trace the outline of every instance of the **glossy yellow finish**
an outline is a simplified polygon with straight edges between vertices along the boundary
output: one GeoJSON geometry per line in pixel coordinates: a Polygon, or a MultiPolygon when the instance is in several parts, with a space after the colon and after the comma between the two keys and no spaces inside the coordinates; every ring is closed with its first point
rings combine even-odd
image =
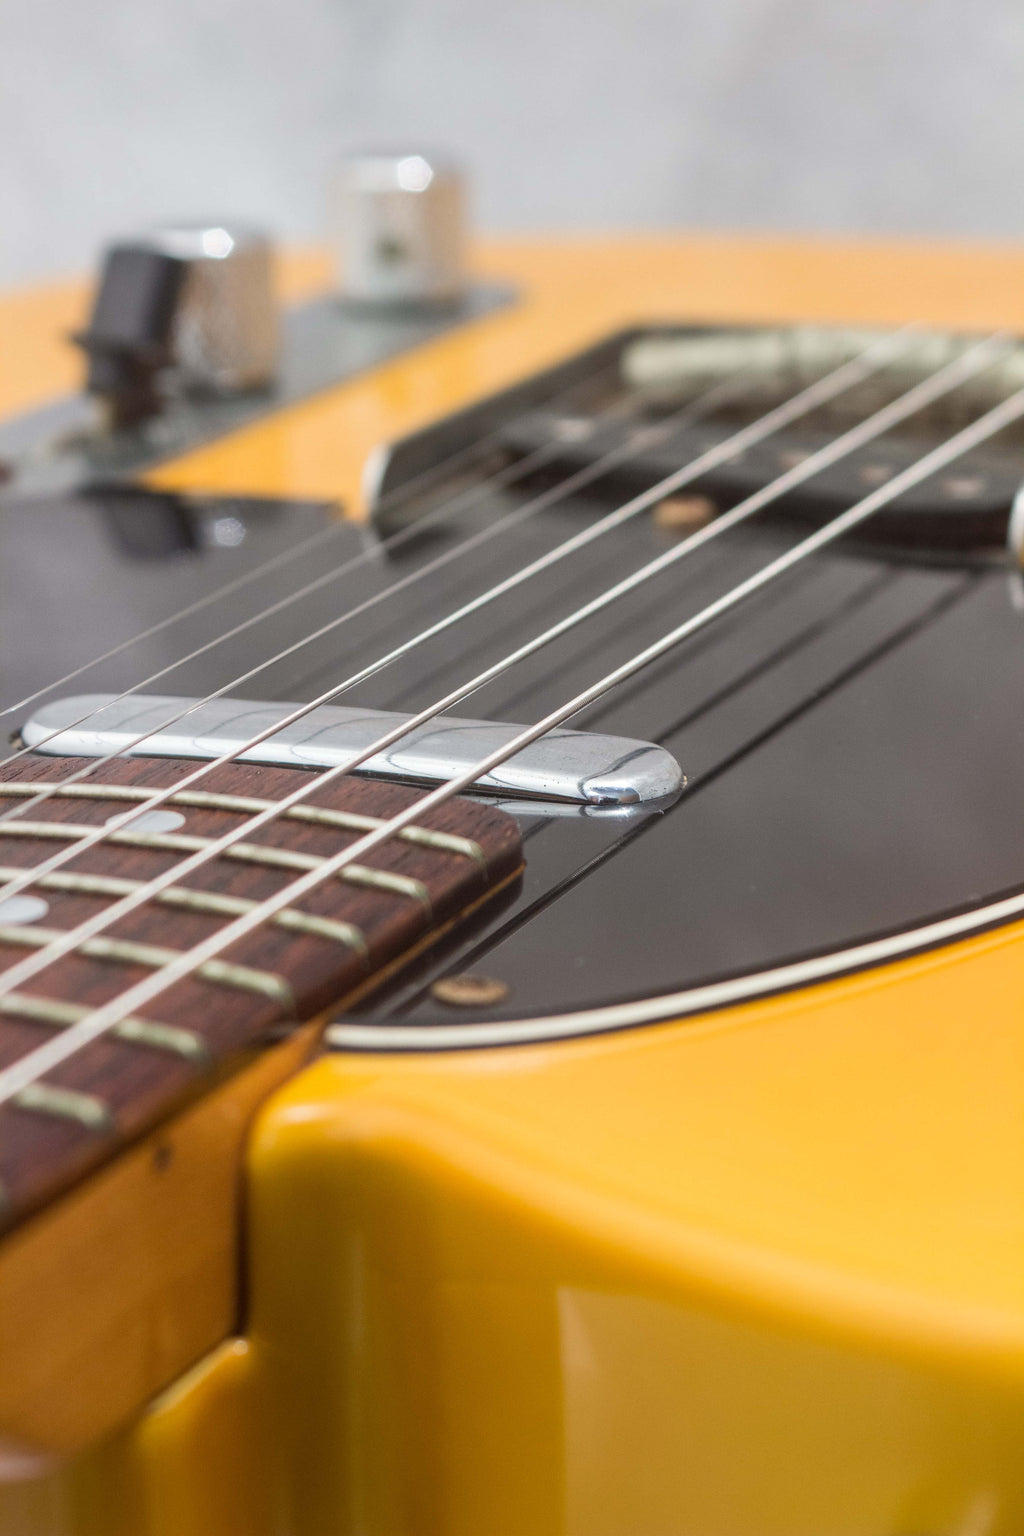
{"type": "Polygon", "coordinates": [[[287,1087],[263,1116],[253,1151],[253,1342],[282,1411],[277,1432],[295,1531],[493,1533],[751,1532],[751,1536],[959,1530],[971,1510],[992,1504],[999,1533],[1024,1526],[1024,1009],[1021,931],[1007,931],[894,968],[701,1020],[571,1044],[424,1058],[330,1058],[287,1087]]]}
{"type": "Polygon", "coordinates": [[[239,1310],[239,1170],[251,1117],[271,1092],[309,1060],[320,1033],[311,1023],[239,1068],[232,1076],[12,1234],[0,1248],[0,1454],[66,1455],[94,1443],[223,1339],[235,1325],[239,1310]]]}
{"type": "Polygon", "coordinates": [[[347,388],[326,393],[190,455],[151,477],[163,486],[342,499],[352,511],[361,507],[360,470],[373,447],[511,382],[624,325],[653,318],[760,320],[786,318],[842,319],[899,323],[909,318],[974,326],[1024,325],[1024,260],[1018,252],[869,244],[830,244],[728,237],[651,237],[642,239],[566,240],[556,243],[494,241],[481,247],[475,265],[481,276],[518,285],[520,302],[377,370],[347,388]]]}
{"type": "MultiPolygon", "coordinates": [[[[77,279],[0,294],[0,418],[31,410],[80,387],[85,364],[82,354],[68,338],[85,324],[92,292],[92,280],[77,279]]],[[[329,262],[320,252],[292,253],[278,262],[275,285],[283,302],[297,302],[322,288],[329,282],[329,262]]]]}
{"type": "MultiPolygon", "coordinates": [[[[223,1350],[136,1427],[56,1482],[16,1497],[65,1499],[67,1536],[122,1536],[119,1510],[130,1506],[135,1535],[177,1536],[743,1536],[1017,1536],[1024,1523],[1024,931],[1020,925],[888,968],[711,1016],[578,1042],[422,1057],[331,1056],[298,1075],[262,1111],[250,1151],[247,1346],[223,1350]]],[[[669,239],[495,250],[486,262],[535,289],[528,302],[185,461],[162,480],[254,490],[351,495],[363,448],[632,317],[791,315],[888,320],[917,316],[959,326],[1024,323],[1024,258],[1014,253],[669,239]]],[[[39,1513],[19,1516],[30,1536],[66,1536],[39,1513]]]]}

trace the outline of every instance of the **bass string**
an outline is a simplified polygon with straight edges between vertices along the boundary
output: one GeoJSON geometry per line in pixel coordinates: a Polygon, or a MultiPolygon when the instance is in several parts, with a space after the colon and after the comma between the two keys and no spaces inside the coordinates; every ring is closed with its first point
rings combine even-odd
{"type": "MultiPolygon", "coordinates": [[[[290,607],[381,556],[495,491],[538,469],[558,456],[559,443],[546,444],[417,519],[415,523],[389,536],[288,595],[146,677],[106,702],[100,709],[108,709],[143,690],[174,671],[290,607]]],[[[276,557],[205,598],[91,660],[1,712],[0,716],[22,708],[134,645],[210,605],[217,598],[238,589],[351,528],[352,524],[339,520],[290,551],[276,557]]],[[[61,732],[53,732],[31,748],[23,748],[0,760],[0,768],[41,747],[61,732]]],[[[373,596],[359,612],[394,595],[395,586],[373,596]]],[[[72,729],[91,720],[100,710],[90,710],[63,729],[72,729]]],[[[504,520],[499,520],[488,529],[488,537],[505,531],[504,520]]],[[[446,562],[464,553],[460,546],[446,556],[446,562]]],[[[357,614],[348,612],[337,623],[346,622],[357,614]]],[[[616,414],[614,408],[604,413],[606,419],[616,414]]],[[[445,464],[435,467],[440,473],[445,464]]],[[[265,664],[272,665],[277,656],[265,664]]]]}
{"type": "MultiPolygon", "coordinates": [[[[239,688],[258,675],[498,536],[507,533],[636,457],[652,444],[663,440],[685,423],[696,421],[749,388],[748,379],[725,381],[660,422],[637,429],[622,445],[607,452],[567,478],[389,586],[204,696],[163,719],[159,724],[107,754],[94,759],[58,783],[40,789],[39,794],[0,814],[0,822],[23,817],[67,786],[90,776],[110,761],[128,754],[155,732],[170,727],[212,701],[239,688]]],[[[344,681],[336,687],[335,694],[355,686],[463,618],[622,522],[624,515],[614,512],[577,538],[569,540],[344,681]]],[[[38,750],[66,732],[92,720],[179,667],[302,599],[362,562],[358,556],[337,571],[320,578],[100,705],[1,760],[0,768],[38,750]]],[[[743,444],[709,452],[688,472],[690,478],[744,447],[743,444]]],[[[522,474],[556,454],[558,445],[548,445],[518,466],[522,474]]],[[[433,520],[429,516],[419,520],[413,531],[421,531],[433,520]]]]}
{"type": "MultiPolygon", "coordinates": [[[[955,588],[932,600],[924,610],[839,672],[706,769],[698,778],[688,778],[685,799],[689,802],[748,755],[862,673],[895,648],[908,642],[975,591],[981,576],[972,570],[955,588]]],[[[560,878],[557,883],[487,933],[478,943],[453,962],[448,958],[426,982],[417,978],[409,995],[402,996],[387,1010],[392,1018],[406,1015],[426,1000],[433,980],[452,971],[471,972],[483,960],[632,843],[650,831],[657,815],[641,817],[601,850],[560,878]]],[[[895,579],[891,572],[872,580],[826,620],[808,625],[808,632],[754,664],[740,680],[740,686],[748,685],[752,678],[764,676],[778,660],[807,645],[810,631],[819,636],[830,631],[836,619],[851,609],[859,608],[895,579]]],[[[736,686],[730,684],[711,700],[702,703],[655,738],[661,744],[703,714],[736,686]]],[[[554,825],[543,821],[521,831],[521,840],[525,843],[554,825]]]]}
{"type": "MultiPolygon", "coordinates": [[[[737,385],[732,380],[715,388],[659,424],[639,429],[629,440],[563,481],[416,570],[204,696],[165,717],[158,724],[106,754],[88,760],[84,766],[60,780],[41,787],[35,795],[0,814],[0,823],[22,817],[66,788],[94,774],[107,763],[128,754],[151,735],[169,727],[351,621],[396,594],[411,587],[501,533],[506,533],[640,452],[654,437],[662,437],[686,420],[698,419],[736,393],[737,385]]],[[[296,601],[335,576],[331,575],[288,597],[178,662],[49,733],[0,761],[0,768],[38,750],[68,730],[93,720],[178,666],[296,601]]],[[[415,646],[438,633],[477,608],[501,595],[496,587],[466,608],[457,611],[404,645],[382,657],[334,688],[334,695],[373,675],[415,646]]],[[[500,585],[502,592],[544,568],[550,558],[519,572],[500,585]]],[[[137,811],[143,815],[148,807],[142,804],[137,811]]]]}
{"type": "MultiPolygon", "coordinates": [[[[226,583],[192,603],[90,659],[41,688],[0,710],[0,718],[25,708],[105,662],[180,623],[333,540],[354,525],[342,517],[311,536],[226,583]]],[[[415,524],[380,539],[377,543],[322,580],[336,579],[408,541],[416,533],[437,523],[497,487],[510,483],[556,456],[560,446],[556,443],[541,448],[512,465],[503,467],[487,478],[417,518],[415,524]]],[[[452,470],[459,462],[486,449],[489,444],[501,442],[509,426],[528,419],[536,405],[503,425],[457,450],[380,498],[378,505],[382,512],[401,506],[420,493],[424,484],[452,470]]],[[[563,409],[605,376],[618,372],[618,361],[602,366],[544,402],[546,406],[558,405],[563,409]]],[[[127,690],[118,698],[125,698],[231,636],[223,635],[127,690]]],[[[295,602],[308,594],[310,588],[303,588],[290,599],[295,602]]],[[[0,766],[21,756],[20,752],[0,761],[0,766]]],[[[261,609],[252,622],[258,622],[265,612],[261,609]]],[[[613,416],[614,408],[600,415],[613,416]]]]}
{"type": "MultiPolygon", "coordinates": [[[[98,708],[89,710],[75,720],[44,737],[32,747],[24,747],[0,760],[2,767],[43,746],[67,729],[74,729],[121,702],[136,695],[176,670],[282,612],[379,557],[386,545],[380,545],[364,551],[244,620],[122,691],[98,708]]],[[[411,576],[375,594],[356,609],[347,611],[323,630],[314,631],[295,644],[294,650],[313,642],[331,629],[348,622],[431,572],[422,568],[411,576]]],[[[445,505],[387,541],[390,547],[404,542],[427,527],[452,515],[457,506],[445,505]]],[[[285,653],[279,653],[200,702],[207,702],[280,660],[285,653]]],[[[516,466],[523,475],[541,466],[558,451],[550,446],[532,456],[537,462],[523,462],[516,466]]],[[[468,552],[472,546],[467,539],[440,558],[436,565],[444,565],[468,552]]],[[[507,531],[503,519],[485,529],[487,538],[507,531]]],[[[496,477],[482,486],[473,488],[482,495],[495,488],[496,477]]],[[[177,715],[166,720],[160,728],[164,728],[183,716],[177,715]]],[[[332,532],[340,532],[344,525],[340,522],[332,532]]],[[[82,775],[100,765],[96,763],[82,775]]]]}
{"type": "MultiPolygon", "coordinates": [[[[334,520],[330,525],[221,587],[101,653],[49,683],[0,710],[1,717],[23,710],[47,695],[72,682],[97,666],[116,657],[169,628],[180,623],[253,583],[335,539],[347,525],[341,520],[334,520]]],[[[22,754],[16,753],[1,762],[11,761],[22,754]]]]}
{"type": "MultiPolygon", "coordinates": [[[[509,483],[542,465],[558,454],[558,442],[542,447],[511,466],[429,512],[418,517],[413,525],[384,539],[377,545],[268,608],[264,608],[250,618],[120,693],[100,707],[63,726],[62,730],[73,729],[87,722],[104,709],[108,709],[139,692],[166,675],[321,588],[414,536],[495,488],[509,483]]],[[[342,521],[291,551],[276,557],[205,598],[115,647],[3,711],[1,715],[23,707],[135,644],[205,607],[219,596],[243,586],[324,539],[335,536],[346,526],[342,521]]],[[[381,506],[387,508],[410,499],[422,481],[436,480],[438,474],[488,443],[501,440],[506,427],[496,429],[400,486],[382,499],[381,506]]],[[[757,370],[752,370],[711,390],[656,427],[646,429],[654,437],[673,421],[683,420],[696,411],[709,410],[749,388],[757,370]]],[[[621,461],[622,450],[614,450],[598,462],[594,472],[589,468],[555,493],[553,498],[542,498],[542,506],[530,509],[539,511],[563,494],[569,494],[621,461]]],[[[617,374],[621,365],[617,361],[603,366],[552,398],[564,406],[576,396],[593,388],[596,381],[608,374],[617,374]]],[[[233,680],[217,693],[210,694],[189,709],[210,701],[290,654],[287,650],[271,657],[264,664],[233,680]]],[[[375,604],[395,594],[406,583],[398,583],[378,594],[366,605],[341,617],[333,627],[348,621],[375,604]]],[[[29,748],[24,747],[0,760],[1,767],[13,762],[53,740],[61,731],[54,731],[29,748]]],[[[907,325],[865,352],[865,357],[900,340],[917,329],[916,325],[907,325]]],[[[145,737],[81,769],[74,779],[86,777],[102,764],[129,751],[145,737]]],[[[628,414],[634,403],[629,396],[614,404],[603,413],[607,420],[619,414],[628,414]]],[[[26,814],[39,799],[28,805],[20,805],[0,816],[0,821],[26,814]]],[[[494,533],[507,531],[509,520],[518,517],[514,511],[494,526],[494,533]]],[[[324,636],[326,629],[316,632],[297,644],[295,650],[324,636]]],[[[437,567],[432,566],[416,572],[409,581],[421,580],[437,567]]],[[[184,716],[180,714],[165,720],[157,729],[164,729],[184,716]]],[[[638,437],[641,452],[645,441],[642,428],[638,437]]],[[[532,411],[528,409],[516,420],[527,420],[532,411]]],[[[456,550],[447,558],[457,558],[460,551],[456,550]]],[[[625,447],[626,461],[630,456],[628,443],[625,447]]]]}
{"type": "MultiPolygon", "coordinates": [[[[312,794],[390,746],[540,648],[676,562],[713,537],[720,523],[730,527],[750,516],[779,493],[776,481],[689,538],[658,557],[424,710],[389,731],[341,764],[324,772],[160,876],[9,968],[0,978],[0,996],[46,968],[53,961],[140,906],[165,887],[181,879],[312,794]]],[[[893,421],[913,412],[982,369],[1001,343],[999,336],[977,346],[840,439],[779,479],[789,482],[798,471],[806,477],[840,455],[839,444],[854,436],[857,445],[889,427],[893,421]]],[[[43,874],[107,837],[117,824],[114,820],[43,864],[28,869],[4,889],[24,889],[43,874]]],[[[160,804],[197,779],[280,729],[279,721],[255,738],[157,795],[160,804]]]]}
{"type": "MultiPolygon", "coordinates": [[[[621,375],[621,357],[617,356],[610,361],[600,365],[590,373],[547,398],[533,401],[514,417],[455,450],[443,459],[406,480],[379,498],[377,503],[380,511],[389,511],[414,499],[463,462],[471,463],[487,446],[504,447],[509,426],[524,423],[538,410],[558,404],[563,411],[580,398],[585,402],[588,394],[604,378],[616,383],[621,375]]],[[[627,396],[596,414],[610,418],[628,412],[631,402],[627,396]]]]}
{"type": "MultiPolygon", "coordinates": [[[[0,1104],[68,1059],[249,933],[425,814],[472,785],[514,755],[753,594],[871,517],[875,512],[1024,416],[1023,388],[894,477],[891,481],[846,510],[719,598],[506,743],[349,846],[189,951],[41,1046],[0,1073],[0,1104]]],[[[295,794],[280,803],[282,809],[299,798],[295,794]]]]}
{"type": "MultiPolygon", "coordinates": [[[[583,487],[616,465],[634,456],[653,439],[662,436],[672,426],[714,408],[749,387],[749,377],[742,375],[737,379],[725,381],[656,426],[642,427],[632,442],[610,452],[540,497],[515,510],[477,536],[380,593],[282,651],[176,714],[168,717],[155,730],[165,729],[196,709],[240,685],[304,646],[313,642],[409,585],[424,578],[480,542],[545,509],[555,501],[583,487]]],[[[690,478],[757,441],[788,420],[820,403],[819,384],[795,397],[801,408],[796,412],[792,400],[727,440],[725,448],[721,445],[698,461],[695,468],[688,467],[682,473],[690,478]]],[[[332,576],[314,583],[205,646],[156,673],[104,704],[45,736],[31,748],[25,747],[0,762],[1,767],[43,746],[65,730],[72,729],[93,719],[97,714],[132,695],[175,668],[272,613],[302,597],[332,576]]],[[[884,358],[913,327],[906,327],[864,353],[864,361],[856,360],[835,372],[837,382],[848,370],[855,370],[843,383],[844,389],[859,381],[880,362],[866,363],[869,357],[884,358]]],[[[70,778],[60,782],[66,784],[88,776],[105,763],[125,754],[147,738],[140,736],[115,752],[94,760],[70,778]]],[[[57,791],[55,786],[48,791],[43,790],[30,802],[11,809],[0,817],[0,821],[22,816],[57,791]]],[[[411,532],[422,530],[434,519],[433,514],[420,519],[411,532]]],[[[360,557],[342,568],[341,574],[362,562],[360,557]]],[[[835,394],[836,386],[826,391],[825,399],[835,394]]],[[[144,814],[146,807],[140,807],[137,814],[144,814]]],[[[555,450],[542,450],[546,455],[555,450]]]]}
{"type": "MultiPolygon", "coordinates": [[[[774,430],[781,420],[801,414],[859,380],[874,368],[882,366],[878,347],[868,349],[862,357],[844,365],[802,392],[796,397],[661,481],[656,486],[641,494],[604,521],[610,526],[610,519],[624,520],[626,516],[637,515],[666,493],[666,487],[676,489],[686,479],[692,479],[710,464],[732,456],[742,447],[774,430]]],[[[378,668],[376,663],[335,685],[308,703],[302,705],[232,751],[200,767],[173,787],[157,792],[127,812],[110,820],[76,845],[56,853],[35,868],[8,882],[0,890],[0,899],[16,894],[32,883],[32,878],[59,868],[138,816],[158,807],[175,794],[195,783],[217,768],[241,755],[335,697],[378,668]]],[[[880,419],[873,417],[810,459],[773,482],[774,494],[779,496],[792,485],[808,477],[823,463],[840,456],[890,422],[901,409],[904,415],[916,408],[923,391],[936,391],[940,387],[926,382],[905,398],[913,404],[894,403],[879,415],[885,420],[878,426],[873,425],[880,419]]],[[[737,522],[747,508],[747,516],[764,504],[763,499],[750,506],[749,500],[668,553],[666,560],[677,560],[707,540],[719,536],[737,522]]],[[[531,643],[526,655],[589,615],[590,609],[579,613],[531,643]]],[[[358,761],[390,744],[420,723],[419,718],[415,718],[384,738],[380,738],[358,761]]],[[[28,804],[36,804],[56,793],[64,786],[85,776],[84,770],[39,792],[28,804]]],[[[606,529],[595,526],[595,531],[585,530],[565,543],[573,550],[606,529]]],[[[998,337],[975,348],[952,368],[970,368],[970,360],[979,349],[996,346],[998,337]]],[[[429,719],[451,704],[454,697],[450,695],[424,713],[423,720],[429,719]]],[[[521,657],[519,651],[497,665],[495,675],[512,665],[521,657]]],[[[92,770],[129,749],[123,748],[89,764],[92,770]]],[[[898,338],[887,338],[884,348],[885,356],[890,356],[898,338]]],[[[464,697],[481,683],[474,682],[459,691],[455,700],[464,697]]],[[[617,586],[603,601],[611,601],[621,593],[617,586]]],[[[198,703],[179,713],[175,719],[199,707],[198,703]]],[[[420,643],[422,636],[417,636],[409,645],[420,643]]],[[[22,804],[18,809],[23,815],[28,805],[22,804]]],[[[564,546],[559,546],[551,554],[555,557],[564,546]]],[[[220,692],[237,686],[236,680],[220,692]]],[[[506,591],[508,583],[499,583],[499,587],[506,591]]],[[[151,731],[137,738],[143,742],[151,731]]],[[[15,813],[11,812],[0,820],[10,819],[15,813]]],[[[462,610],[456,610],[456,617],[462,616],[462,610]]]]}
{"type": "MultiPolygon", "coordinates": [[[[555,443],[542,447],[507,469],[429,513],[421,515],[413,526],[394,535],[283,599],[126,689],[99,707],[64,725],[61,730],[74,729],[146,688],[166,675],[350,572],[390,546],[397,545],[451,514],[462,502],[475,500],[488,490],[507,483],[540,466],[557,454],[559,445],[555,443]]],[[[208,597],[87,663],[0,713],[8,713],[48,693],[106,659],[118,654],[138,641],[176,622],[212,602],[217,594],[208,597]]],[[[408,499],[420,481],[435,479],[438,473],[470,453],[478,453],[482,445],[501,440],[503,429],[499,428],[464,449],[458,450],[440,464],[404,483],[382,500],[381,506],[390,506],[408,499]]],[[[709,410],[735,396],[737,386],[748,389],[750,381],[742,376],[737,380],[728,380],[656,427],[645,429],[654,437],[660,435],[673,420],[678,421],[700,409],[709,410]]],[[[541,505],[527,508],[531,515],[562,495],[569,494],[622,460],[623,450],[614,450],[578,476],[574,477],[551,497],[541,499],[541,505]]],[[[181,712],[164,720],[156,729],[165,729],[189,713],[278,662],[291,652],[282,652],[181,712]]],[[[343,615],[330,626],[316,632],[297,643],[293,650],[321,638],[330,629],[346,622],[402,589],[407,584],[403,582],[392,585],[360,607],[343,615]]],[[[620,364],[616,361],[600,368],[553,398],[564,403],[585,390],[592,390],[596,381],[607,374],[618,372],[620,364]]],[[[63,783],[74,782],[88,776],[103,764],[129,752],[145,738],[141,737],[112,753],[90,763],[63,783]]],[[[286,552],[218,591],[224,592],[234,590],[293,557],[286,552]]],[[[0,821],[23,816],[56,791],[41,791],[39,796],[0,815],[0,821]]],[[[62,731],[53,731],[30,747],[24,747],[0,760],[0,766],[5,766],[51,742],[62,731]]],[[[630,412],[634,402],[627,396],[624,401],[615,402],[604,414],[607,419],[630,412]]],[[[507,530],[510,522],[518,521],[518,513],[514,512],[485,532],[484,537],[507,530]]],[[[299,547],[300,551],[324,538],[335,536],[345,524],[338,524],[299,547]]],[[[409,583],[422,579],[438,567],[422,568],[409,579],[409,583]]],[[[465,551],[455,550],[439,562],[444,564],[472,547],[468,544],[465,551]]],[[[894,334],[897,339],[917,328],[908,326],[894,334]]],[[[637,439],[642,450],[646,432],[642,428],[637,439]]],[[[631,456],[628,442],[625,446],[625,459],[631,456]]],[[[527,419],[531,412],[527,410],[518,420],[527,419]]]]}

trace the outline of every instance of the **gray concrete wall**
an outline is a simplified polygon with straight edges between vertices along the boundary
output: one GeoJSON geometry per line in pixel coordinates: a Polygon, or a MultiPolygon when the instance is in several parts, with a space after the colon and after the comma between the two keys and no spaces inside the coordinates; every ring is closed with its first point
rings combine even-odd
{"type": "Polygon", "coordinates": [[[490,229],[698,225],[1018,237],[1024,230],[1024,0],[597,0],[0,0],[0,282],[80,267],[108,234],[163,217],[225,213],[261,219],[294,238],[318,233],[328,167],[345,145],[400,140],[454,149],[474,174],[478,220],[490,229]]]}

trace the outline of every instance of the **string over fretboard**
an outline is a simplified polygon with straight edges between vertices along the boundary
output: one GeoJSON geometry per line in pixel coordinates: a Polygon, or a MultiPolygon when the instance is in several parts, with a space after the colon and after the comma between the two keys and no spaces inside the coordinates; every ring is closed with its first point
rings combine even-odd
{"type": "MultiPolygon", "coordinates": [[[[0,1192],[7,1221],[35,1207],[155,1122],[261,1043],[366,989],[512,878],[523,862],[515,820],[483,804],[460,799],[428,815],[376,850],[371,861],[351,865],[272,917],[226,955],[204,963],[189,978],[169,987],[144,1017],[131,1017],[0,1109],[0,1192]]],[[[332,856],[415,801],[415,792],[396,785],[345,779],[328,786],[146,902],[0,1000],[0,1065],[7,1066],[57,1031],[64,1030],[280,891],[301,871],[316,870],[332,856]]],[[[234,763],[213,771],[204,790],[171,795],[155,825],[117,829],[59,870],[45,872],[21,895],[0,906],[0,973],[173,867],[184,853],[203,849],[296,789],[298,771],[234,763]]],[[[190,764],[137,759],[108,764],[101,781],[58,788],[30,817],[0,822],[0,881],[42,864],[57,843],[71,848],[124,809],[186,776],[190,764]]],[[[65,761],[28,759],[0,771],[0,803],[17,804],[68,775],[65,761]]]]}

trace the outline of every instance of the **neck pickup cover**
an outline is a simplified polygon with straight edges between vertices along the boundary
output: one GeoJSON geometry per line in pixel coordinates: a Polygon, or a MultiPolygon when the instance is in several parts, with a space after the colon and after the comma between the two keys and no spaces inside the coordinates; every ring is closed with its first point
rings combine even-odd
{"type": "MultiPolygon", "coordinates": [[[[37,751],[64,756],[100,757],[113,753],[208,760],[239,751],[239,760],[305,768],[335,768],[411,717],[359,707],[322,705],[247,751],[238,750],[300,706],[222,698],[206,702],[172,696],[91,694],[59,699],[40,708],[22,728],[23,741],[37,751]]],[[[478,780],[475,789],[508,797],[609,809],[661,809],[676,800],[686,780],[674,758],[664,749],[642,740],[557,728],[478,780]]],[[[514,738],[523,728],[519,725],[462,719],[445,715],[420,726],[352,770],[357,773],[415,783],[441,783],[465,771],[514,738]]]]}

